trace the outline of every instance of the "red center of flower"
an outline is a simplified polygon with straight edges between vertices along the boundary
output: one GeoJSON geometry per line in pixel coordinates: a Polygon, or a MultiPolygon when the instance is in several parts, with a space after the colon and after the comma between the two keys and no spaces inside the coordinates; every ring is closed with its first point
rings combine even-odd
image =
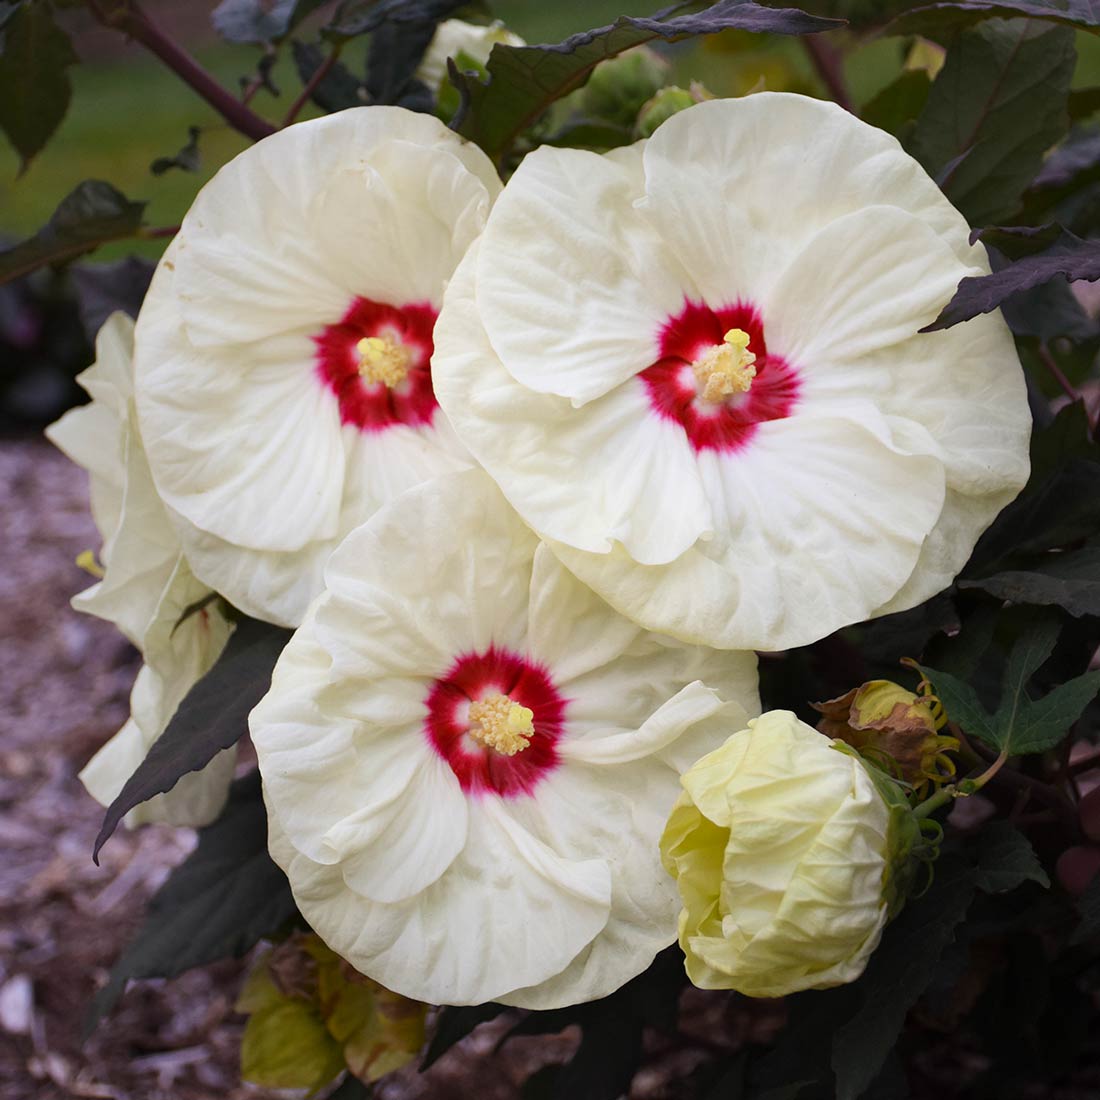
{"type": "Polygon", "coordinates": [[[508,798],[531,794],[542,777],[559,764],[556,742],[563,732],[566,703],[544,668],[506,650],[491,646],[486,652],[461,655],[444,677],[434,681],[426,700],[425,732],[434,749],[451,767],[465,792],[477,794],[489,791],[508,798]]]}
{"type": "Polygon", "coordinates": [[[430,363],[433,350],[433,331],[438,312],[427,302],[397,307],[357,297],[339,322],[329,325],[313,339],[317,349],[315,361],[318,374],[339,401],[341,421],[365,431],[381,431],[398,424],[414,426],[431,425],[437,404],[432,386],[430,363]]]}
{"type": "Polygon", "coordinates": [[[694,450],[738,451],[750,442],[760,423],[789,416],[799,396],[798,372],[779,355],[768,354],[761,314],[751,304],[740,302],[716,309],[688,300],[680,314],[670,318],[660,331],[660,359],[639,374],[657,415],[682,425],[694,450]],[[736,332],[748,337],[746,363],[738,377],[736,349],[726,337],[736,332]],[[707,399],[702,381],[707,373],[716,374],[707,399]],[[733,380],[724,385],[722,370],[733,380]]]}

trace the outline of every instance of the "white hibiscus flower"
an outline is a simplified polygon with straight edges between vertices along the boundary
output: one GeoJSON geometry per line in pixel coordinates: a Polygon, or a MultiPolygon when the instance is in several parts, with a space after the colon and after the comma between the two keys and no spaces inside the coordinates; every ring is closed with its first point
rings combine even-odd
{"type": "Polygon", "coordinates": [[[439,23],[416,73],[417,78],[434,92],[438,92],[448,74],[448,59],[455,59],[461,70],[464,58],[481,66],[487,64],[492,49],[498,43],[509,46],[522,46],[526,44],[522,38],[510,31],[499,20],[489,24],[475,24],[459,19],[448,19],[439,23]]]}
{"type": "Polygon", "coordinates": [[[566,565],[624,613],[651,629],[727,648],[779,649],[811,642],[846,624],[915,605],[946,586],[965,562],[979,534],[1026,482],[1029,423],[1023,378],[1011,336],[999,314],[984,316],[945,332],[918,335],[950,298],[960,278],[989,271],[983,249],[969,246],[966,222],[895,140],[831,104],[793,95],[766,93],[697,105],[673,117],[648,141],[604,155],[545,147],[528,156],[497,203],[481,241],[452,281],[436,333],[435,379],[438,398],[463,441],[566,565]]]}
{"type": "Polygon", "coordinates": [[[678,904],[673,883],[661,870],[657,841],[679,790],[679,772],[722,742],[741,716],[759,712],[754,655],[699,648],[647,632],[619,615],[573,577],[521,522],[485,474],[470,470],[412,490],[348,537],[328,562],[326,588],[276,666],[271,690],[249,718],[269,810],[272,855],[287,872],[302,913],[329,945],[365,974],[405,996],[436,1003],[466,1004],[496,1000],[525,1007],[551,1007],[604,996],[638,973],[675,937],[678,904]]]}
{"type": "MultiPolygon", "coordinates": [[[[96,363],[77,378],[93,402],[70,411],[45,432],[52,442],[89,473],[93,517],[103,540],[100,556],[104,571],[102,580],[72,599],[74,607],[114,623],[144,656],[131,696],[131,716],[122,728],[92,759],[79,776],[91,795],[105,806],[112,802],[164,729],[189,690],[215,662],[232,630],[211,590],[193,576],[169,516],[153,485],[133,409],[133,322],[123,313],[114,313],[98,333],[96,363]],[[205,604],[184,618],[186,610],[205,604]]],[[[203,771],[185,776],[172,790],[136,807],[125,819],[132,825],[155,821],[198,826],[213,820],[224,805],[235,762],[235,749],[219,753],[203,771]]]]}
{"type": "Polygon", "coordinates": [[[310,599],[320,591],[323,562],[340,538],[396,494],[435,475],[469,467],[472,462],[437,406],[430,379],[434,324],[446,284],[470,243],[479,234],[500,184],[488,159],[434,118],[390,107],[365,107],[295,125],[256,144],[232,161],[203,189],[157,270],[136,330],[137,404],[149,459],[160,495],[180,517],[183,543],[196,574],[251,616],[287,625],[298,624],[310,599]]]}

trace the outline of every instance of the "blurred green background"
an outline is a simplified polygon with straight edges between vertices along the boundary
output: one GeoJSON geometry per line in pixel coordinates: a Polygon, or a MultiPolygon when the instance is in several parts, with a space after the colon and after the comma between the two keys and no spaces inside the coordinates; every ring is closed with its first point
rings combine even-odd
{"type": "MultiPolygon", "coordinates": [[[[149,200],[145,218],[150,226],[169,226],[179,222],[200,186],[218,167],[248,144],[189,89],[142,48],[96,25],[78,8],[63,13],[82,63],[72,69],[73,102],[60,130],[21,178],[16,156],[6,144],[0,145],[0,238],[29,235],[49,218],[58,201],[84,178],[106,179],[132,198],[149,200]],[[174,170],[155,177],[149,170],[154,158],[173,155],[186,141],[190,125],[200,127],[200,170],[196,173],[174,170]]],[[[678,83],[699,79],[716,95],[741,94],[755,87],[822,93],[799,41],[731,32],[673,50],[678,83]]],[[[507,25],[531,42],[557,41],[571,33],[608,22],[621,14],[651,14],[656,0],[499,0],[493,10],[507,25]]],[[[146,9],[227,86],[235,89],[255,71],[259,49],[220,43],[209,25],[215,0],[147,0],[146,9]]],[[[858,104],[866,100],[898,73],[901,41],[883,39],[862,44],[847,54],[848,83],[858,104]]],[[[289,55],[280,57],[273,74],[279,98],[262,89],[251,103],[257,111],[276,122],[301,87],[289,55]]],[[[1077,85],[1100,83],[1100,38],[1080,35],[1077,85]]],[[[130,241],[101,250],[95,259],[104,260],[138,251],[155,257],[164,243],[130,241]]],[[[363,72],[366,44],[359,40],[346,50],[341,60],[353,71],[363,72]]],[[[305,36],[323,20],[323,11],[302,29],[305,36]]]]}

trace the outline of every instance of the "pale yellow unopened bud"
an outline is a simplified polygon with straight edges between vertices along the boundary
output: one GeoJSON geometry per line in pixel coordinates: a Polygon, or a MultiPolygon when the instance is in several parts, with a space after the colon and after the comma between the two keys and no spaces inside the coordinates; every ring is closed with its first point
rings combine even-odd
{"type": "Polygon", "coordinates": [[[677,880],[684,907],[678,924],[689,977],[699,987],[733,989],[753,997],[777,997],[803,989],[828,987],[852,981],[862,973],[887,921],[903,900],[913,842],[920,832],[899,788],[847,749],[832,742],[785,710],[764,714],[692,766],[682,778],[684,792],[673,810],[660,844],[664,865],[677,880]]]}

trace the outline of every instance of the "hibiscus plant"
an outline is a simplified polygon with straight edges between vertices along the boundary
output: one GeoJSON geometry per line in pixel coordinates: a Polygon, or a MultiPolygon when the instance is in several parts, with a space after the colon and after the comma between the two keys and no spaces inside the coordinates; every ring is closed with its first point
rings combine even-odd
{"type": "MultiPolygon", "coordinates": [[[[222,0],[212,14],[219,35],[260,60],[238,96],[210,76],[136,0],[0,1],[0,126],[26,166],[52,138],[71,100],[73,9],[144,46],[251,143],[199,190],[180,226],[147,226],[143,204],[100,179],[81,182],[38,233],[0,252],[0,282],[63,268],[109,242],[164,241],[158,264],[83,266],[100,304],[95,361],[77,379],[90,397],[46,432],[87,473],[100,544],[79,559],[95,581],[72,604],[115,625],[142,655],[127,721],[80,773],[106,813],[94,856],[117,828],[164,822],[198,829],[197,847],[168,878],[89,1010],[103,1024],[129,983],[247,954],[241,1077],[260,1085],[352,1100],[416,1076],[490,1020],[497,1042],[576,1029],[572,1052],[522,1083],[523,1096],[613,1100],[656,1073],[667,1095],[702,1099],[1029,1095],[1093,1060],[1100,1017],[1100,318],[1100,94],[1085,65],[1100,16],[1086,0],[720,0],[687,1],[537,46],[465,0],[222,0]],[[291,55],[301,86],[271,122],[272,67],[291,55]]],[[[201,131],[153,172],[196,167],[201,131]]]]}

